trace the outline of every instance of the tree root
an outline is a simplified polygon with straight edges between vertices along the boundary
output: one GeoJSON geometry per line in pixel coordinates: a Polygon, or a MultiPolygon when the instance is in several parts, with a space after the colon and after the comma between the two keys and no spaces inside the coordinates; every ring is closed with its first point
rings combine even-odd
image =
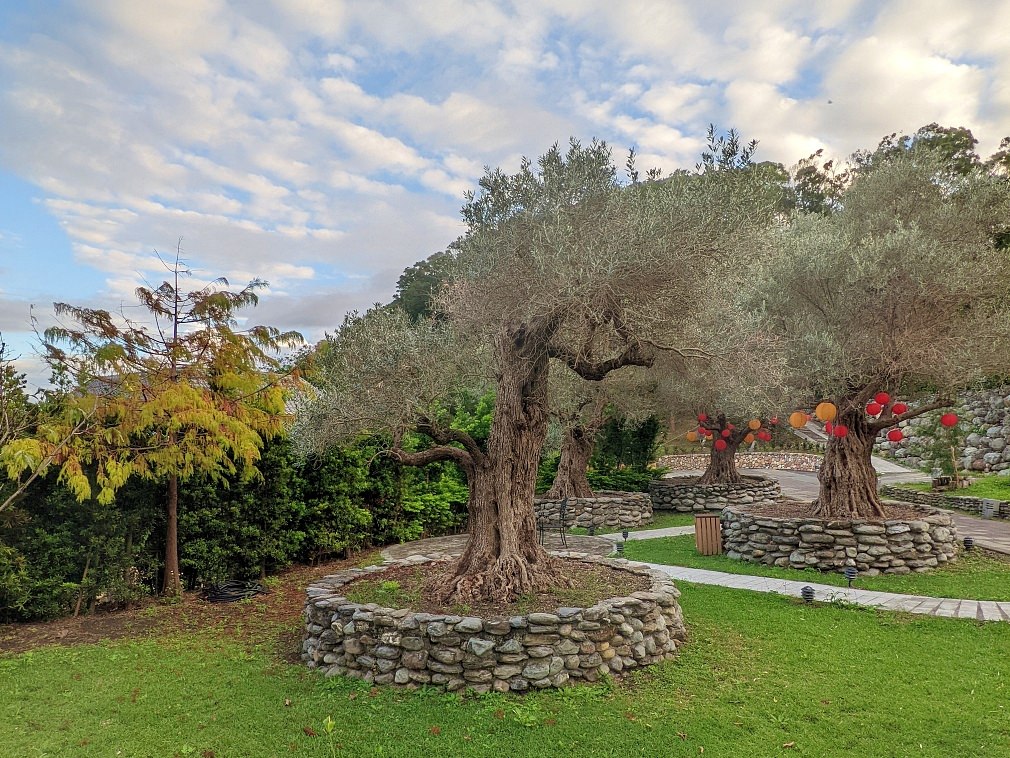
{"type": "Polygon", "coordinates": [[[456,573],[438,592],[438,598],[441,603],[447,605],[486,601],[504,604],[514,602],[523,596],[552,590],[561,587],[571,587],[574,583],[565,576],[558,559],[549,557],[544,561],[534,563],[520,555],[508,555],[489,560],[485,569],[477,572],[466,571],[462,565],[458,565],[456,573]]]}

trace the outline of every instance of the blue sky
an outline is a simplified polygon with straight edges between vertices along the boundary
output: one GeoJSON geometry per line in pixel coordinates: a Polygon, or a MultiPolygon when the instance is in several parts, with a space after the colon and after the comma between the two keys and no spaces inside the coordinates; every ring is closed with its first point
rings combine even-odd
{"type": "Polygon", "coordinates": [[[313,341],[338,324],[347,310],[390,299],[402,268],[447,246],[461,231],[458,208],[487,165],[515,169],[522,155],[534,156],[570,136],[607,139],[619,154],[634,145],[641,167],[657,165],[668,171],[695,163],[710,121],[760,141],[758,158],[791,165],[819,148],[839,158],[894,131],[911,131],[928,122],[970,127],[989,153],[1010,128],[1010,2],[735,0],[714,4],[685,0],[532,0],[528,2],[277,0],[159,0],[0,3],[0,330],[36,383],[45,376],[31,346],[29,306],[45,326],[54,300],[112,309],[132,301],[133,288],[160,275],[154,251],[174,251],[177,241],[199,277],[227,276],[236,285],[258,276],[271,284],[251,320],[301,330],[313,341]]]}

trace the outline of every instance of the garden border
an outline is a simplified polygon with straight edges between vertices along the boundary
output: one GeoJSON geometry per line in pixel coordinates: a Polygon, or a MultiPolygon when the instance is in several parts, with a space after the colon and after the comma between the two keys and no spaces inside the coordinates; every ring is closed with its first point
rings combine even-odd
{"type": "Polygon", "coordinates": [[[650,578],[650,589],[603,600],[588,608],[558,608],[556,612],[485,618],[423,613],[350,602],[341,593],[342,586],[362,576],[379,575],[387,568],[433,562],[425,558],[345,571],[321,578],[307,587],[306,628],[302,657],[310,668],[320,668],[327,676],[344,675],[374,683],[411,688],[431,686],[449,691],[471,689],[477,692],[500,692],[561,687],[578,680],[593,682],[606,675],[619,676],[628,670],[673,658],[687,637],[676,586],[666,574],[630,561],[562,552],[555,556],[608,566],[650,578]]]}

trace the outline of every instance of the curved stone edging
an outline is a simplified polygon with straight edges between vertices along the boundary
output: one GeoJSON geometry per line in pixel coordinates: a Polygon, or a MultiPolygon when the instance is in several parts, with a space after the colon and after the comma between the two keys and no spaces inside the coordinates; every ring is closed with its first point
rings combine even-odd
{"type": "Polygon", "coordinates": [[[956,558],[957,533],[952,516],[939,509],[912,505],[923,514],[919,520],[890,520],[879,522],[865,520],[835,521],[813,518],[779,518],[749,513],[745,508],[729,507],[723,511],[723,545],[727,557],[782,567],[815,568],[821,571],[843,571],[846,566],[855,566],[861,575],[896,574],[927,571],[956,558]]]}
{"type": "MultiPolygon", "coordinates": [[[[880,488],[880,493],[891,499],[927,506],[945,508],[952,508],[966,512],[980,514],[982,510],[982,498],[952,495],[936,492],[921,492],[883,484],[880,488]]],[[[1010,501],[998,501],[997,511],[995,515],[1000,518],[1010,518],[1010,501]]]]}
{"type": "MultiPolygon", "coordinates": [[[[587,528],[591,526],[624,527],[633,527],[649,523],[653,516],[653,505],[649,493],[635,492],[599,491],[593,498],[568,498],[568,518],[574,517],[573,526],[587,528]]],[[[534,503],[534,509],[538,518],[544,517],[555,520],[559,517],[560,505],[559,500],[536,499],[534,503]]]]}
{"type": "Polygon", "coordinates": [[[666,574],[627,561],[568,554],[571,558],[607,565],[651,578],[650,590],[604,600],[588,608],[560,608],[554,613],[533,613],[523,616],[483,618],[430,614],[349,602],[340,592],[341,586],[364,575],[379,574],[391,565],[349,570],[320,579],[307,588],[306,631],[302,657],[311,668],[319,668],[329,675],[344,675],[370,682],[415,688],[422,685],[453,691],[469,688],[481,692],[560,687],[577,680],[592,682],[605,674],[615,675],[673,657],[687,636],[676,587],[666,574]]]}
{"type": "Polygon", "coordinates": [[[781,498],[781,491],[778,481],[769,478],[753,476],[745,476],[742,482],[734,484],[701,485],[697,483],[698,477],[685,477],[661,479],[650,482],[649,491],[653,509],[689,513],[719,512],[729,505],[769,505],[777,503],[781,498]]]}

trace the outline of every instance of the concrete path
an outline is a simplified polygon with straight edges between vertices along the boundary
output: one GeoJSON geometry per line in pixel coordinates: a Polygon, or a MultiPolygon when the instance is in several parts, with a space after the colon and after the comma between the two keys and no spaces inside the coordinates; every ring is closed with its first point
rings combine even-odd
{"type": "Polygon", "coordinates": [[[802,588],[808,586],[814,589],[814,599],[823,602],[843,601],[851,604],[924,615],[975,619],[979,621],[993,621],[1010,622],[1010,602],[981,601],[927,597],[840,587],[809,582],[794,581],[657,564],[645,563],[650,567],[667,574],[673,579],[702,584],[715,585],[738,589],[800,597],[802,588]]]}

